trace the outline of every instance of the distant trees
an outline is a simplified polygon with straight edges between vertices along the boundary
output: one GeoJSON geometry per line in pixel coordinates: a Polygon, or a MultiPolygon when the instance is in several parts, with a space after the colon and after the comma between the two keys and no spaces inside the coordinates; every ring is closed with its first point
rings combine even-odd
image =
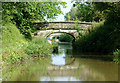
{"type": "Polygon", "coordinates": [[[77,10],[77,8],[72,7],[70,12],[66,14],[65,19],[66,20],[68,21],[73,20],[73,21],[76,20],[77,10]]]}
{"type": "Polygon", "coordinates": [[[63,34],[59,37],[59,41],[62,42],[72,42],[74,38],[70,35],[68,34],[63,34]]]}
{"type": "Polygon", "coordinates": [[[69,20],[73,20],[73,21],[77,19],[80,21],[87,21],[85,22],[98,21],[96,22],[103,20],[104,19],[102,13],[100,13],[100,12],[95,10],[94,7],[93,3],[87,2],[82,3],[84,2],[76,2],[73,6],[73,7],[70,12],[67,13],[65,17],[66,21],[67,20],[69,19],[67,18],[69,14],[71,19],[69,20]]]}
{"type": "Polygon", "coordinates": [[[53,16],[57,16],[57,15],[62,13],[61,8],[60,10],[60,5],[64,6],[65,8],[65,2],[5,2],[7,3],[2,3],[2,7],[3,9],[2,14],[3,24],[7,22],[12,22],[16,24],[19,29],[21,33],[25,35],[25,37],[30,39],[31,38],[31,34],[30,33],[36,29],[32,26],[32,21],[38,20],[43,21],[45,21],[45,17],[54,19],[55,17],[53,16]]]}
{"type": "Polygon", "coordinates": [[[76,20],[76,18],[80,21],[85,21],[87,22],[96,21],[98,22],[104,20],[109,21],[109,22],[114,20],[114,23],[119,21],[120,15],[120,2],[98,2],[100,3],[96,2],[76,2],[73,6],[73,8],[66,14],[65,19],[68,20],[68,18],[66,17],[70,16],[70,20],[76,20]]]}

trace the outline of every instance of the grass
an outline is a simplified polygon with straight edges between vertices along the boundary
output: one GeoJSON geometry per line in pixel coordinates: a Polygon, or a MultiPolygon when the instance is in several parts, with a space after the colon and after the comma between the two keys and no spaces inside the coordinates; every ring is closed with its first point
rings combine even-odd
{"type": "Polygon", "coordinates": [[[48,55],[53,52],[52,51],[51,49],[53,47],[51,46],[50,45],[47,40],[47,39],[40,37],[42,38],[35,38],[29,43],[30,44],[26,46],[25,51],[29,56],[36,57],[43,56],[41,57],[46,56],[48,55]]]}
{"type": "Polygon", "coordinates": [[[6,63],[4,64],[9,63],[7,64],[11,63],[15,63],[23,61],[27,59],[35,58],[32,56],[41,56],[41,57],[49,55],[52,53],[51,47],[47,41],[47,39],[41,37],[39,38],[35,38],[31,41],[29,40],[28,42],[24,37],[19,31],[15,25],[11,23],[6,23],[6,24],[2,26],[2,57],[3,63],[6,63]]]}
{"type": "Polygon", "coordinates": [[[28,44],[27,39],[26,41],[23,35],[22,35],[14,24],[10,23],[6,23],[6,24],[2,26],[2,60],[5,62],[15,63],[17,61],[22,59],[23,56],[24,58],[24,53],[22,49],[22,48],[24,44],[28,44]]]}
{"type": "Polygon", "coordinates": [[[6,24],[2,26],[2,52],[11,50],[15,50],[19,48],[17,47],[21,47],[24,43],[25,44],[29,43],[24,39],[24,37],[19,31],[15,25],[11,23],[6,23],[6,24]]]}

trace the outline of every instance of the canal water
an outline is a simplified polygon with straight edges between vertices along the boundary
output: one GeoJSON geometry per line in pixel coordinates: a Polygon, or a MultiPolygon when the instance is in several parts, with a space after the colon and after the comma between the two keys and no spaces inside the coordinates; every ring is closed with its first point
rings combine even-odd
{"type": "MultiPolygon", "coordinates": [[[[18,64],[12,65],[8,68],[3,70],[3,81],[118,81],[118,65],[113,62],[108,60],[104,60],[100,58],[95,59],[93,58],[77,57],[80,56],[87,56],[87,55],[77,54],[76,53],[72,53],[72,45],[64,45],[62,44],[58,46],[58,53],[53,53],[50,57],[46,58],[43,58],[31,61],[25,62],[21,64],[18,64]]],[[[101,55],[95,55],[98,56],[103,56],[101,55]]],[[[93,56],[92,55],[88,55],[88,56],[93,56]]]]}

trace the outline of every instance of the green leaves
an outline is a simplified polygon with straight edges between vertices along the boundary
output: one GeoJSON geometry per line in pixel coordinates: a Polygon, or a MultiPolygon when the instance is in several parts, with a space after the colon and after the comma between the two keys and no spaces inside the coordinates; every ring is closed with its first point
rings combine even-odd
{"type": "Polygon", "coordinates": [[[65,3],[63,2],[11,2],[11,3],[9,2],[7,3],[2,3],[2,6],[3,10],[2,15],[3,21],[7,22],[11,21],[16,24],[21,33],[25,35],[25,38],[31,39],[31,32],[33,32],[33,26],[32,22],[36,20],[45,21],[45,17],[49,18],[50,19],[56,18],[54,17],[57,16],[57,15],[62,13],[61,8],[60,10],[60,5],[65,6],[65,3]],[[29,31],[30,30],[32,31],[29,31]]]}
{"type": "Polygon", "coordinates": [[[64,42],[72,42],[73,41],[73,37],[71,35],[67,34],[62,34],[59,39],[59,41],[64,42]]]}
{"type": "Polygon", "coordinates": [[[114,60],[116,63],[120,63],[120,50],[118,49],[113,53],[114,55],[114,60]]]}
{"type": "Polygon", "coordinates": [[[34,57],[34,56],[38,56],[39,57],[40,56],[49,55],[52,51],[50,46],[46,39],[42,38],[38,38],[36,39],[35,39],[30,43],[29,44],[25,49],[26,53],[31,56],[34,57]]]}
{"type": "Polygon", "coordinates": [[[119,20],[120,18],[120,9],[119,11],[120,7],[120,2],[101,2],[99,3],[94,3],[94,7],[96,11],[97,10],[101,12],[103,12],[103,16],[105,17],[106,22],[110,23],[114,23],[115,24],[119,22],[118,18],[119,20]]]}
{"type": "Polygon", "coordinates": [[[76,6],[77,7],[73,7],[70,12],[66,15],[66,19],[69,19],[67,18],[70,14],[71,18],[70,20],[76,20],[76,16],[80,21],[89,21],[93,20],[89,17],[91,17],[90,14],[91,16],[92,5],[89,4],[91,3],[79,3],[81,2],[75,4],[72,6],[76,6]]]}
{"type": "Polygon", "coordinates": [[[100,14],[98,10],[97,12],[94,7],[94,4],[89,2],[83,2],[85,3],[79,2],[75,2],[77,3],[73,5],[73,7],[70,12],[67,13],[65,17],[67,21],[69,19],[67,18],[70,14],[71,19],[70,17],[70,20],[75,20],[75,22],[77,17],[79,21],[84,21],[88,22],[95,21],[99,22],[99,21],[103,20],[103,16],[101,12],[100,14]]]}

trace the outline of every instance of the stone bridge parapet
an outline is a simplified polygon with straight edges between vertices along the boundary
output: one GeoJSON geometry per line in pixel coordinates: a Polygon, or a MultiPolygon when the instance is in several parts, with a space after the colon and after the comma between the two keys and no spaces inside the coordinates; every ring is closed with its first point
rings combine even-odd
{"type": "Polygon", "coordinates": [[[85,29],[91,26],[93,24],[89,22],[75,22],[71,21],[73,22],[38,22],[33,24],[35,25],[37,29],[45,29],[43,30],[48,29],[61,29],[59,28],[65,29],[63,28],[68,29],[72,29],[77,25],[83,29],[85,29]]]}

